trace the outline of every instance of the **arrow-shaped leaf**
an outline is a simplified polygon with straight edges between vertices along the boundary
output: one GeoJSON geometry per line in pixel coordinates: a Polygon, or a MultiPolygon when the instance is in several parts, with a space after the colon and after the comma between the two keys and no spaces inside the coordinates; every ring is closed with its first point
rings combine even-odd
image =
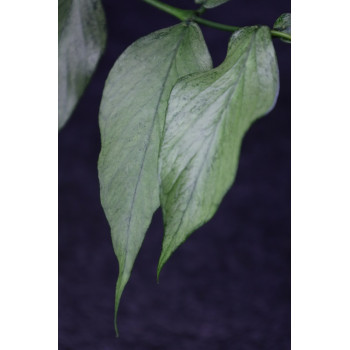
{"type": "Polygon", "coordinates": [[[233,183],[237,169],[240,148],[243,136],[253,122],[270,111],[275,103],[279,87],[278,68],[269,28],[265,27],[246,27],[233,34],[230,41],[226,59],[220,66],[207,72],[195,74],[185,77],[176,84],[170,97],[160,155],[161,203],[165,225],[165,234],[158,269],[158,274],[165,263],[178,246],[184,242],[192,232],[209,220],[215,213],[224,195],[233,183]]]}
{"type": "Polygon", "coordinates": [[[105,18],[102,6],[100,0],[86,0],[82,1],[74,0],[59,0],[58,7],[58,128],[62,128],[69,118],[86,87],[95,69],[104,49],[106,41],[105,18]]]}
{"type": "Polygon", "coordinates": [[[110,73],[104,90],[99,117],[102,142],[102,147],[98,165],[102,204],[111,228],[114,249],[119,262],[119,275],[116,290],[115,311],[117,311],[122,292],[129,278],[135,260],[154,212],[159,206],[158,160],[160,139],[164,124],[167,105],[172,87],[179,78],[190,73],[211,69],[211,59],[199,27],[195,24],[181,24],[155,32],[136,41],[120,56],[110,73]]]}

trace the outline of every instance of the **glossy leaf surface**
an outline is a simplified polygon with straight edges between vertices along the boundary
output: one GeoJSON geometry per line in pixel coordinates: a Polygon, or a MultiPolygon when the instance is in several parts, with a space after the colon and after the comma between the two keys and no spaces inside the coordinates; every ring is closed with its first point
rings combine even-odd
{"type": "Polygon", "coordinates": [[[59,0],[58,5],[58,112],[58,124],[59,130],[67,122],[90,79],[104,50],[106,39],[105,18],[102,6],[100,0],[59,0]]]}
{"type": "MultiPolygon", "coordinates": [[[[290,36],[291,32],[291,14],[289,13],[284,13],[278,18],[274,24],[273,29],[283,33],[289,34],[290,36]]],[[[289,43],[292,41],[285,39],[280,39],[285,42],[289,43]]]]}
{"type": "Polygon", "coordinates": [[[213,8],[221,5],[231,0],[195,0],[196,3],[199,4],[203,5],[206,8],[213,8]]]}
{"type": "Polygon", "coordinates": [[[129,278],[135,260],[154,212],[159,206],[158,160],[160,140],[165,120],[165,114],[171,90],[177,80],[186,74],[212,69],[211,59],[199,27],[195,24],[181,24],[155,32],[136,41],[119,57],[110,73],[105,86],[99,117],[102,142],[102,147],[98,164],[102,205],[110,225],[114,249],[119,262],[119,275],[116,290],[116,313],[122,292],[129,278]]]}
{"type": "Polygon", "coordinates": [[[273,107],[277,97],[279,86],[278,68],[269,28],[265,27],[246,27],[234,33],[231,38],[226,58],[220,66],[207,72],[195,74],[180,79],[172,91],[168,108],[159,165],[161,182],[161,203],[165,228],[165,234],[158,269],[158,274],[165,263],[178,246],[184,242],[191,233],[210,219],[216,211],[224,195],[233,183],[237,169],[240,149],[243,136],[253,122],[258,118],[268,113],[273,107]]]}

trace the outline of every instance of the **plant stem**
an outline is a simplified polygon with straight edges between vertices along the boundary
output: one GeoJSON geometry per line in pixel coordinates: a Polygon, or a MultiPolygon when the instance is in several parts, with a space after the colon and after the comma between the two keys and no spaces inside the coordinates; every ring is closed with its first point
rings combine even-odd
{"type": "Polygon", "coordinates": [[[289,34],[274,30],[270,30],[271,34],[273,37],[277,37],[285,39],[291,41],[291,35],[289,34]]]}
{"type": "Polygon", "coordinates": [[[181,20],[181,21],[185,21],[193,17],[196,11],[186,10],[174,7],[170,5],[160,2],[162,1],[154,0],[141,0],[177,18],[181,20]]]}
{"type": "Polygon", "coordinates": [[[241,27],[227,25],[215,22],[198,17],[199,16],[194,16],[192,19],[196,22],[207,26],[210,27],[225,31],[233,32],[238,30],[241,27]]]}
{"type": "MultiPolygon", "coordinates": [[[[214,28],[225,31],[233,32],[237,31],[240,27],[227,25],[215,22],[198,17],[197,15],[205,11],[201,7],[198,11],[194,10],[187,10],[174,7],[170,5],[164,3],[158,0],[142,0],[150,5],[159,9],[183,21],[191,20],[200,24],[206,25],[206,26],[214,28]]],[[[274,30],[270,30],[272,36],[277,37],[291,41],[291,35],[281,32],[274,30]]]]}

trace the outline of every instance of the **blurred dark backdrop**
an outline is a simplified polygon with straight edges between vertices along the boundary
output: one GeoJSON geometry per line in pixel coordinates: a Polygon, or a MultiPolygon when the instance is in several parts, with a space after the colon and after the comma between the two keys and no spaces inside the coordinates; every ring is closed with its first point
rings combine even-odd
{"type": "MultiPolygon", "coordinates": [[[[277,105],[271,113],[254,124],[244,139],[236,182],[225,198],[214,218],[195,233],[172,257],[163,269],[160,284],[156,285],[156,268],[162,242],[162,219],[159,210],[155,215],[135,264],[133,273],[123,295],[119,312],[120,338],[116,340],[113,327],[114,292],[118,269],[111,242],[109,227],[100,204],[97,164],[100,147],[100,137],[98,127],[98,111],[105,79],[114,62],[126,47],[139,38],[161,28],[176,24],[177,20],[140,1],[103,0],[108,26],[108,42],[106,51],[91,82],[71,119],[59,135],[59,349],[89,350],[126,349],[138,350],[157,349],[181,350],[230,349],[245,350],[290,349],[290,45],[274,39],[280,70],[281,87],[277,105]]],[[[231,0],[231,2],[206,12],[205,18],[232,25],[272,24],[282,12],[290,12],[290,0],[231,0]]],[[[201,26],[215,65],[224,59],[230,34],[201,26]]],[[[193,9],[191,0],[173,1],[167,3],[193,9]]]]}

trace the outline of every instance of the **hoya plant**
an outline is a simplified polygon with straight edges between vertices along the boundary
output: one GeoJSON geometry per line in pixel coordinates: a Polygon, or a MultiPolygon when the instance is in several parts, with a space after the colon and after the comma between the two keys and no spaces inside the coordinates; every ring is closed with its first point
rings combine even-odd
{"type": "MultiPolygon", "coordinates": [[[[164,237],[157,270],[158,279],[164,265],[179,246],[196,230],[213,217],[226,193],[234,183],[238,165],[242,140],[245,134],[255,120],[267,114],[274,108],[279,90],[279,77],[278,66],[273,44],[274,37],[290,44],[291,40],[290,14],[284,13],[276,21],[272,28],[265,25],[238,27],[211,21],[204,18],[205,12],[230,0],[194,0],[192,10],[176,8],[158,0],[142,0],[150,5],[179,19],[179,24],[155,31],[131,44],[116,61],[106,80],[100,107],[99,122],[101,137],[101,150],[98,162],[101,202],[111,229],[112,244],[120,266],[115,295],[115,327],[117,332],[117,313],[122,293],[130,277],[137,256],[155,211],[161,206],[164,223],[164,237]],[[232,32],[227,47],[227,56],[220,65],[213,67],[212,60],[201,31],[201,25],[232,32]]],[[[58,124],[60,129],[65,125],[86,87],[104,50],[106,42],[106,20],[100,0],[59,0],[59,26],[58,30],[59,52],[59,97],[58,124]]]]}

